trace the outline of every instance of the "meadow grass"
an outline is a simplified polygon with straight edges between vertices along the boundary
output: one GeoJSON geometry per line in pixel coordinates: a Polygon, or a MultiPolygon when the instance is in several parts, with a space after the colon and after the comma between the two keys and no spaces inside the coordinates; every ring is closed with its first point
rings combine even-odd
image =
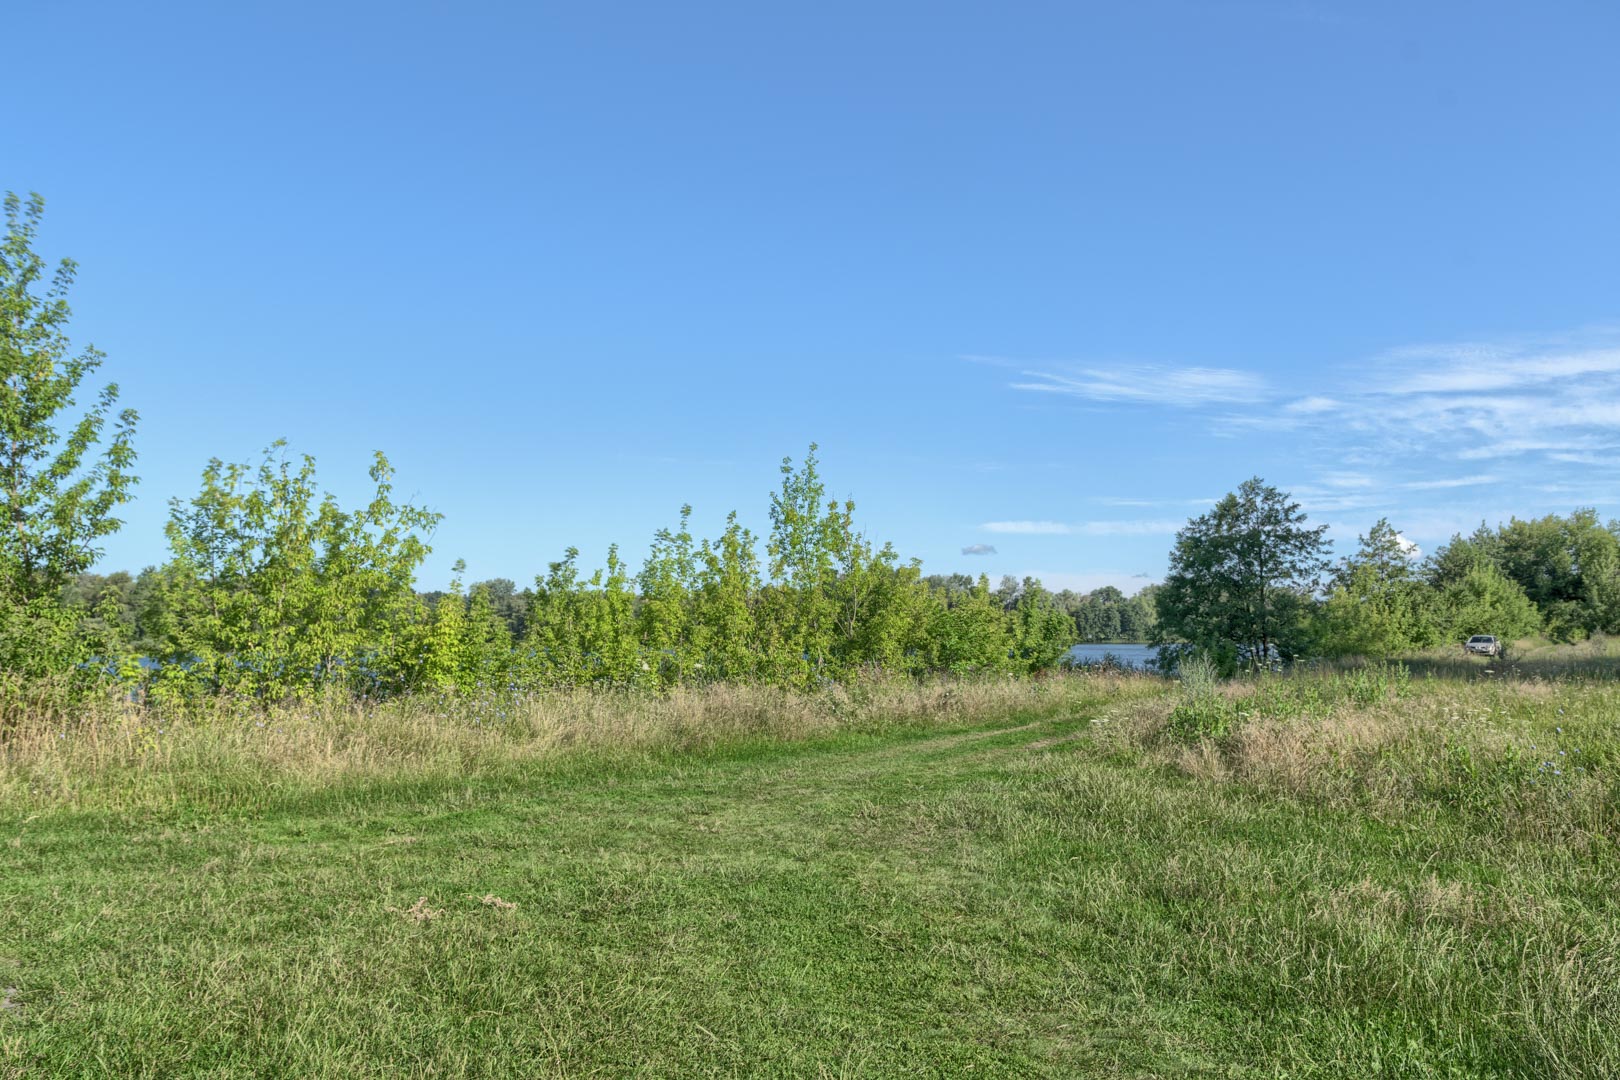
{"type": "Polygon", "coordinates": [[[164,721],[119,706],[12,730],[0,768],[0,1076],[966,1076],[1607,1076],[1620,1074],[1620,871],[1615,777],[1620,683],[1558,651],[1494,667],[1359,666],[1193,688],[1146,677],[1079,675],[1032,682],[868,686],[804,696],[735,688],[656,698],[582,694],[470,702],[350,703],[164,721]]]}

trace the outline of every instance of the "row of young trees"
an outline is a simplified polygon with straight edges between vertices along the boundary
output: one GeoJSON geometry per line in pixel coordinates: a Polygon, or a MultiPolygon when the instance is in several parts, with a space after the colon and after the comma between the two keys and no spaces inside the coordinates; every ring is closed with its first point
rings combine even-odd
{"type": "Polygon", "coordinates": [[[995,592],[983,577],[960,588],[936,588],[888,545],[877,545],[856,526],[853,502],[829,499],[814,452],[796,467],[785,459],[762,547],[733,513],[718,538],[695,539],[684,507],[677,526],[659,532],[639,572],[610,549],[606,567],[586,574],[572,548],[521,594],[507,582],[452,589],[430,600],[415,589],[438,515],[394,498],[391,465],[380,453],[370,470],[375,492],[365,505],[347,508],[319,490],[312,459],[289,457],[278,443],[254,466],[211,461],[196,497],[172,501],[167,533],[170,558],[139,576],[87,574],[133,491],[135,413],[115,411],[118,387],[109,384],[71,428],[58,428],[80,386],[103,360],[93,348],[73,355],[66,332],[74,264],[65,260],[53,274],[33,249],[44,202],[7,195],[0,271],[0,682],[53,681],[84,689],[110,677],[143,684],[158,695],[239,694],[270,698],[318,693],[334,687],[370,695],[494,685],[616,684],[666,687],[696,681],[755,680],[806,687],[868,671],[1031,672],[1054,664],[1073,640],[1073,623],[1036,580],[995,592]]]}
{"type": "Polygon", "coordinates": [[[876,546],[855,524],[853,502],[829,500],[813,447],[798,466],[785,458],[763,548],[733,513],[718,538],[698,540],[689,527],[690,507],[682,507],[678,525],[658,531],[638,571],[611,548],[604,567],[587,574],[571,548],[520,594],[506,581],[463,587],[460,564],[450,590],[428,598],[413,587],[437,516],[393,499],[389,462],[379,454],[371,472],[376,491],[368,505],[348,510],[317,491],[313,460],[291,461],[275,446],[257,468],[212,462],[197,496],[171,504],[168,562],[132,581],[77,579],[79,593],[101,592],[100,648],[145,654],[140,678],[158,695],[228,693],[265,697],[302,696],[338,687],[367,695],[498,686],[617,685],[659,688],[723,680],[811,686],[868,672],[1031,672],[1055,664],[1073,641],[1072,623],[1038,581],[1026,578],[1011,595],[993,591],[984,577],[959,590],[936,588],[888,545],[876,546]]]}
{"type": "Polygon", "coordinates": [[[1334,565],[1323,526],[1312,526],[1288,495],[1254,477],[1178,533],[1167,580],[1156,595],[1155,641],[1195,647],[1230,670],[1243,659],[1288,658],[1315,655],[1386,656],[1487,634],[1510,640],[1542,632],[1558,640],[1620,632],[1620,523],[1602,524],[1591,509],[1480,528],[1469,537],[1457,536],[1425,560],[1417,560],[1415,550],[1386,519],[1378,521],[1360,540],[1356,551],[1334,565]]]}

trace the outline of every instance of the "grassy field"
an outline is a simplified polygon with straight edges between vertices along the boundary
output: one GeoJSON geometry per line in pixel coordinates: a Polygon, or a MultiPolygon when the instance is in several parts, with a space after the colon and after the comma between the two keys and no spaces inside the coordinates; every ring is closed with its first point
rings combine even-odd
{"type": "Polygon", "coordinates": [[[1615,802],[1620,690],[1609,657],[1563,649],[1496,666],[1446,657],[1210,687],[1095,674],[1030,683],[883,689],[800,699],[743,690],[656,700],[593,696],[497,703],[429,702],[166,722],[119,711],[14,730],[0,765],[0,1076],[1620,1076],[1620,813],[1615,802]]]}

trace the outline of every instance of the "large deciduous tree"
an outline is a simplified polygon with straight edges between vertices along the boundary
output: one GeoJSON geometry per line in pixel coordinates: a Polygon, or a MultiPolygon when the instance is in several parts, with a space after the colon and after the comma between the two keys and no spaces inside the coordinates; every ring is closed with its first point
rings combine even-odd
{"type": "Polygon", "coordinates": [[[1286,657],[1300,654],[1307,630],[1305,619],[1327,561],[1326,526],[1308,527],[1305,514],[1290,496],[1256,477],[1244,482],[1236,492],[1226,495],[1207,513],[1190,521],[1178,534],[1165,583],[1156,597],[1158,621],[1154,636],[1159,643],[1187,642],[1224,659],[1234,658],[1239,647],[1247,647],[1263,657],[1273,648],[1286,657]]]}
{"type": "Polygon", "coordinates": [[[9,192],[3,202],[7,228],[0,244],[0,516],[0,668],[15,673],[40,673],[82,666],[89,653],[106,648],[88,640],[82,615],[59,602],[64,588],[100,556],[99,542],[122,525],[114,511],[129,499],[135,481],[133,439],[137,418],[133,410],[116,411],[118,385],[107,384],[75,419],[79,385],[101,365],[104,355],[91,346],[74,353],[66,331],[71,312],[67,299],[77,264],[65,259],[52,272],[33,248],[45,204],[37,194],[24,201],[9,192]],[[111,421],[111,437],[102,442],[111,421]]]}

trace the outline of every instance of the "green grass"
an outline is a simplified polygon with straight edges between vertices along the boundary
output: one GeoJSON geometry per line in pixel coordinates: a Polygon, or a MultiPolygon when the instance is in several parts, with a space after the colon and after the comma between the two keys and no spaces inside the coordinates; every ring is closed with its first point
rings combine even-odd
{"type": "Polygon", "coordinates": [[[1145,681],[1076,679],[1019,712],[802,730],[538,755],[462,754],[463,767],[338,770],[308,775],[272,756],[221,784],[193,768],[132,760],[82,784],[39,788],[52,769],[14,761],[0,828],[0,1076],[1587,1076],[1620,1075],[1620,878],[1613,782],[1620,689],[1604,681],[1370,680],[1351,673],[1223,688],[1236,720],[1220,739],[1186,739],[1168,727],[1175,692],[1145,681]],[[1582,750],[1593,766],[1577,782],[1533,784],[1545,746],[1582,750]]]}

